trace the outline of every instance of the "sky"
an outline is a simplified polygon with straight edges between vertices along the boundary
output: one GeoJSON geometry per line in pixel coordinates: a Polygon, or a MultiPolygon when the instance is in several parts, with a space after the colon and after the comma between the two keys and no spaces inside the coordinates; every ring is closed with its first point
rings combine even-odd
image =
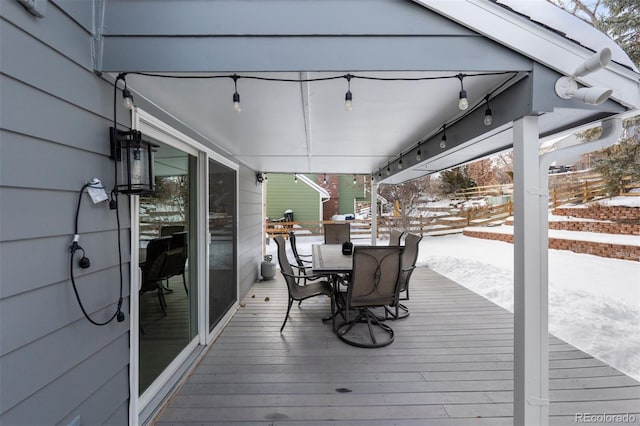
{"type": "MultiPolygon", "coordinates": [[[[549,332],[639,381],[640,379],[640,262],[606,258],[563,250],[549,250],[549,332]]],[[[421,242],[417,266],[426,266],[513,312],[513,244],[469,237],[458,234],[439,236],[425,236],[421,242]]],[[[322,243],[322,237],[306,237],[301,235],[296,238],[300,253],[311,253],[311,244],[322,243]]],[[[626,201],[617,200],[612,202],[625,205],[640,205],[640,197],[633,197],[626,201]]],[[[612,241],[617,237],[601,233],[597,238],[612,241]]],[[[269,244],[267,253],[276,256],[274,244],[269,244]]],[[[635,235],[630,243],[640,246],[640,238],[635,235]]],[[[503,226],[507,233],[512,227],[503,226]]],[[[387,240],[380,240],[380,244],[386,244],[387,240]]]]}

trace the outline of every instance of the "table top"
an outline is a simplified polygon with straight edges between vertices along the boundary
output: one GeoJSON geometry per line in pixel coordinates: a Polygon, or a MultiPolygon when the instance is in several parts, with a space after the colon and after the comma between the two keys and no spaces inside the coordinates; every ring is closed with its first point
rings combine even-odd
{"type": "Polygon", "coordinates": [[[314,244],[312,247],[312,268],[314,274],[326,274],[347,273],[352,270],[352,256],[342,254],[342,244],[314,244]]]}

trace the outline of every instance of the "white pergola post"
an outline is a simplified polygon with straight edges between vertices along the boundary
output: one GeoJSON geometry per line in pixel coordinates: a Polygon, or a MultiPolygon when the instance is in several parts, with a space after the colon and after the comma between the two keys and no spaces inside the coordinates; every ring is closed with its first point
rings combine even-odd
{"type": "Polygon", "coordinates": [[[374,181],[371,182],[370,201],[371,205],[370,209],[371,215],[370,213],[371,219],[371,245],[376,245],[377,238],[377,198],[378,188],[379,184],[374,181]]]}
{"type": "Polygon", "coordinates": [[[538,118],[534,116],[526,116],[514,122],[513,130],[514,144],[514,399],[514,425],[523,426],[545,426],[549,424],[548,356],[548,277],[547,268],[548,245],[542,246],[548,240],[547,227],[542,225],[542,211],[546,216],[548,188],[540,188],[540,176],[539,157],[538,118]]]}

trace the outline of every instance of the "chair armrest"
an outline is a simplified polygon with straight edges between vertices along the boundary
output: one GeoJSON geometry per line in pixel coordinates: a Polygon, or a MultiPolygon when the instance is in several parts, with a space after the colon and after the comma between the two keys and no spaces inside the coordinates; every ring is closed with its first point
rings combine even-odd
{"type": "Polygon", "coordinates": [[[404,268],[401,270],[404,272],[408,272],[413,270],[417,267],[414,265],[406,268],[404,268]]]}
{"type": "Polygon", "coordinates": [[[281,272],[286,275],[289,275],[297,279],[298,278],[306,278],[312,280],[325,277],[323,276],[325,275],[310,275],[305,272],[309,268],[307,267],[302,267],[295,265],[291,265],[292,268],[296,268],[298,271],[298,275],[294,275],[288,274],[281,272]]]}

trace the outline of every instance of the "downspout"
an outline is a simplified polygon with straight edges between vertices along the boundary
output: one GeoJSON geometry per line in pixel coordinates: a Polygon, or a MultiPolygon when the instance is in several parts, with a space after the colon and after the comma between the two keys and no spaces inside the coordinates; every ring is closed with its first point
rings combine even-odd
{"type": "Polygon", "coordinates": [[[106,5],[104,0],[93,0],[92,5],[92,28],[90,50],[91,48],[91,58],[93,71],[98,75],[102,75],[103,43],[104,45],[103,37],[105,13],[105,9],[106,5]]]}
{"type": "Polygon", "coordinates": [[[618,117],[603,120],[601,125],[602,132],[599,138],[595,140],[563,148],[546,153],[540,156],[540,178],[541,188],[545,188],[548,186],[543,184],[548,181],[548,168],[554,162],[563,158],[572,157],[608,147],[614,144],[618,141],[622,134],[623,129],[622,124],[622,119],[618,117]]]}
{"type": "MultiPolygon", "coordinates": [[[[548,204],[549,192],[548,188],[549,182],[548,168],[553,162],[605,148],[618,142],[623,130],[621,118],[616,117],[602,121],[602,133],[598,139],[549,152],[539,156],[539,183],[538,188],[528,188],[528,192],[535,193],[540,196],[539,209],[539,245],[541,249],[540,266],[540,272],[542,291],[547,295],[542,308],[544,312],[542,314],[547,326],[541,330],[545,338],[548,334],[548,276],[549,232],[548,204]]],[[[531,405],[548,405],[548,383],[547,381],[543,400],[528,399],[527,403],[531,405]]]]}
{"type": "Polygon", "coordinates": [[[378,234],[377,225],[378,218],[377,211],[377,199],[378,189],[379,185],[377,181],[372,181],[371,187],[370,200],[371,233],[371,245],[375,246],[377,241],[377,232],[378,234]]]}

